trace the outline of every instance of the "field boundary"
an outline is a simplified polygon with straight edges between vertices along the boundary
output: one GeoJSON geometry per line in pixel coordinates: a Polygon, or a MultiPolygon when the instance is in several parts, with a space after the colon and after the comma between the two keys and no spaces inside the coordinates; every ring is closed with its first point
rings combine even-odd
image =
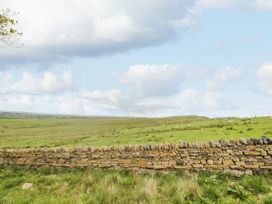
{"type": "Polygon", "coordinates": [[[207,171],[211,172],[216,171],[233,172],[239,174],[251,174],[254,172],[272,171],[272,138],[263,137],[259,139],[245,139],[226,141],[221,139],[217,142],[202,143],[198,142],[193,143],[183,142],[176,144],[140,145],[133,145],[117,147],[118,146],[106,147],[86,147],[64,148],[46,148],[24,149],[0,149],[0,165],[15,166],[23,166],[37,168],[41,167],[58,168],[67,167],[65,168],[84,167],[94,169],[118,169],[141,170],[178,170],[193,171],[197,172],[202,171],[207,171]]]}

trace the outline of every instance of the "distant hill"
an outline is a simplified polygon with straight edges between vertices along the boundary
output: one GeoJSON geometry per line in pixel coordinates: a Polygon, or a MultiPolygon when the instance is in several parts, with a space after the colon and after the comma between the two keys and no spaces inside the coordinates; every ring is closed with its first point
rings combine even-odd
{"type": "Polygon", "coordinates": [[[40,113],[22,112],[21,112],[3,111],[0,111],[0,118],[38,118],[95,118],[105,118],[110,119],[110,118],[114,119],[114,118],[118,119],[123,118],[144,118],[142,117],[137,117],[115,116],[104,116],[86,115],[74,115],[62,114],[64,115],[58,114],[46,114],[40,113]]]}
{"type": "Polygon", "coordinates": [[[12,112],[0,111],[0,118],[64,118],[79,117],[83,117],[81,116],[64,115],[43,114],[39,113],[20,112],[12,112]]]}
{"type": "Polygon", "coordinates": [[[191,120],[198,120],[209,119],[209,118],[204,116],[190,115],[179,116],[159,117],[138,117],[118,116],[99,116],[91,115],[87,116],[79,115],[68,115],[62,114],[64,115],[56,114],[46,114],[40,113],[22,112],[2,111],[0,111],[0,118],[104,118],[111,119],[109,118],[116,119],[121,118],[134,119],[132,118],[138,119],[143,118],[141,119],[147,118],[168,119],[166,118],[174,120],[176,119],[191,120]]]}

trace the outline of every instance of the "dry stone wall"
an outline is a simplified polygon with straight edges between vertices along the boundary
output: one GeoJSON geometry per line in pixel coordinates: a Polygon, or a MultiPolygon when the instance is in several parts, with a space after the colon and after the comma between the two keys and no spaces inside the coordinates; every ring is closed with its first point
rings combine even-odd
{"type": "Polygon", "coordinates": [[[17,165],[37,168],[40,167],[66,167],[70,168],[77,167],[81,167],[105,169],[119,169],[142,170],[176,170],[199,171],[226,171],[244,173],[248,173],[264,171],[272,171],[272,138],[264,137],[260,139],[242,139],[238,141],[227,141],[221,140],[217,142],[210,142],[206,144],[200,143],[193,143],[181,142],[177,144],[145,145],[137,145],[121,147],[107,147],[95,148],[91,147],[73,148],[56,148],[18,149],[0,149],[0,165],[17,165]]]}

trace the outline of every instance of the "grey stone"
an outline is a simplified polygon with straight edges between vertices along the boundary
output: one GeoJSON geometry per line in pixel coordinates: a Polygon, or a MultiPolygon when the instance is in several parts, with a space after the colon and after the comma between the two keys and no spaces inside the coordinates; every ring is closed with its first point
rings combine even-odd
{"type": "Polygon", "coordinates": [[[256,144],[257,146],[258,140],[254,138],[251,138],[251,140],[255,146],[256,144]]]}
{"type": "Polygon", "coordinates": [[[245,175],[252,175],[253,174],[252,170],[247,169],[246,171],[245,169],[245,175]]]}
{"type": "Polygon", "coordinates": [[[215,147],[215,143],[211,141],[210,140],[209,145],[211,148],[215,147]]]}
{"type": "Polygon", "coordinates": [[[258,139],[258,142],[256,142],[260,145],[263,145],[263,140],[262,139],[258,139]]]}
{"type": "Polygon", "coordinates": [[[226,140],[225,142],[224,139],[220,139],[218,142],[222,145],[220,146],[227,146],[226,140]]]}
{"type": "Polygon", "coordinates": [[[230,174],[237,177],[240,177],[245,174],[244,173],[243,171],[235,170],[226,169],[222,172],[230,174]]]}
{"type": "Polygon", "coordinates": [[[267,145],[268,143],[268,141],[266,137],[262,137],[263,143],[263,144],[267,145]]]}
{"type": "Polygon", "coordinates": [[[245,139],[241,139],[239,140],[242,145],[248,145],[247,140],[245,139]]]}
{"type": "Polygon", "coordinates": [[[252,143],[251,139],[247,139],[247,140],[248,145],[253,145],[253,141],[252,143]]]}
{"type": "Polygon", "coordinates": [[[31,189],[33,186],[33,184],[31,183],[25,183],[22,185],[22,189],[25,190],[31,189]]]}

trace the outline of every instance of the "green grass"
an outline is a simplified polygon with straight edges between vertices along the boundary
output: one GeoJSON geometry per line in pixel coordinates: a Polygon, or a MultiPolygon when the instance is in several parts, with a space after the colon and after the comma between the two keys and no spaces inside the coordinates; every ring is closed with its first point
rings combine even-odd
{"type": "MultiPolygon", "coordinates": [[[[70,170],[66,169],[25,169],[13,167],[0,167],[0,204],[43,203],[106,203],[205,203],[224,203],[228,204],[235,203],[259,203],[272,204],[272,175],[261,175],[245,176],[238,178],[224,174],[187,174],[179,172],[163,173],[139,173],[123,171],[110,171],[94,170],[90,171],[79,169],[70,170]],[[23,183],[33,183],[33,188],[26,190],[22,189],[23,183]]],[[[205,117],[187,116],[185,117],[157,118],[150,119],[144,118],[25,118],[12,118],[0,119],[0,148],[45,147],[70,146],[96,146],[138,144],[149,144],[169,142],[177,142],[182,140],[191,142],[196,141],[202,141],[217,140],[222,138],[226,140],[244,138],[267,136],[272,138],[272,117],[249,118],[245,119],[233,118],[210,119],[205,117]]]]}
{"type": "Polygon", "coordinates": [[[33,118],[17,119],[13,118],[5,119],[0,119],[0,148],[7,147],[15,148],[30,147],[45,147],[68,146],[103,146],[114,145],[137,144],[151,144],[169,142],[174,143],[182,140],[191,142],[194,141],[201,141],[206,142],[212,140],[217,140],[222,138],[226,140],[244,138],[267,136],[272,138],[272,117],[267,117],[249,118],[245,119],[237,118],[232,118],[210,119],[205,117],[189,116],[183,117],[157,118],[94,118],[33,118]]]}
{"type": "Polygon", "coordinates": [[[15,168],[0,167],[0,203],[44,203],[48,204],[53,203],[63,203],[67,204],[72,203],[139,203],[224,203],[264,203],[271,204],[272,198],[272,175],[261,175],[246,176],[239,178],[223,174],[183,174],[179,172],[163,173],[139,173],[123,171],[91,171],[79,169],[69,170],[65,169],[59,170],[45,169],[35,170],[15,168]],[[34,184],[32,188],[27,190],[22,190],[22,186],[25,182],[34,184]]]}

